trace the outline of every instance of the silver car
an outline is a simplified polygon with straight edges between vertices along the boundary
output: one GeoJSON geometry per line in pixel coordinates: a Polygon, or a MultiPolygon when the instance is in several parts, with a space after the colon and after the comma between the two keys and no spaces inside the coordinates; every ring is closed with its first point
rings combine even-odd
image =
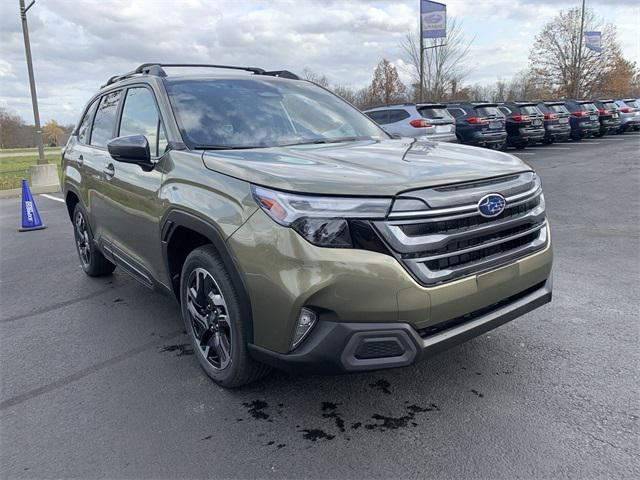
{"type": "Polygon", "coordinates": [[[443,104],[421,104],[405,103],[407,104],[388,105],[372,108],[363,112],[390,134],[405,137],[411,137],[426,140],[449,142],[456,142],[455,127],[455,121],[443,104]]]}
{"type": "Polygon", "coordinates": [[[638,99],[619,99],[614,101],[618,108],[618,112],[620,116],[621,124],[620,131],[627,131],[632,129],[636,130],[640,129],[640,105],[638,99]]]}

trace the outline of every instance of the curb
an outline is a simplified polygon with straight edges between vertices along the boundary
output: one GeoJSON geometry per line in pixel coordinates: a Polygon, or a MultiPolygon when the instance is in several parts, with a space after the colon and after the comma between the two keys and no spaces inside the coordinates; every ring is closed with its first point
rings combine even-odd
{"type": "MultiPolygon", "coordinates": [[[[32,187],[31,190],[33,194],[52,193],[56,193],[60,192],[60,185],[44,185],[46,186],[32,187]]],[[[17,189],[0,190],[0,199],[3,199],[16,197],[20,197],[22,191],[20,188],[15,188],[17,189]]]]}

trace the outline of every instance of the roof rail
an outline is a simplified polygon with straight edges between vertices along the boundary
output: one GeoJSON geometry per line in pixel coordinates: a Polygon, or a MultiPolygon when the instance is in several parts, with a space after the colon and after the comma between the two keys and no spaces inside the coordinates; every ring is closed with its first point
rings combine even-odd
{"type": "Polygon", "coordinates": [[[261,68],[255,67],[245,67],[225,65],[209,64],[174,64],[152,63],[146,63],[139,66],[134,70],[123,74],[110,77],[102,87],[110,85],[121,80],[139,75],[151,75],[159,77],[166,77],[167,75],[163,67],[170,67],[168,68],[181,67],[212,68],[238,70],[242,70],[251,72],[257,75],[266,75],[283,78],[299,80],[300,78],[295,74],[287,70],[267,71],[261,68]]]}

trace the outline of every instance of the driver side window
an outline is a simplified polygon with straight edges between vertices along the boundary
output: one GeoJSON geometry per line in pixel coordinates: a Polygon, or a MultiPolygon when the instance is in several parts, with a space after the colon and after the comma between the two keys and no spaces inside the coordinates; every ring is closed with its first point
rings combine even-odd
{"type": "Polygon", "coordinates": [[[149,143],[150,151],[152,157],[159,157],[164,153],[167,143],[166,137],[160,116],[159,115],[153,95],[149,89],[144,87],[134,87],[127,90],[122,112],[119,132],[118,136],[139,135],[144,135],[147,139],[149,143]]]}

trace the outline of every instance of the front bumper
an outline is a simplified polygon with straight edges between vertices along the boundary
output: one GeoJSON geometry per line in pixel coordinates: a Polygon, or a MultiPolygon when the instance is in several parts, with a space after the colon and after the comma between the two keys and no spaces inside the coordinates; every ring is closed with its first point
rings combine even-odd
{"type": "MultiPolygon", "coordinates": [[[[251,300],[253,335],[251,350],[256,357],[272,363],[308,366],[318,371],[356,371],[341,359],[350,338],[356,333],[390,329],[406,332],[399,335],[404,339],[402,355],[409,355],[400,363],[407,364],[418,360],[424,348],[435,352],[439,347],[414,342],[419,332],[425,332],[499,303],[547,281],[550,275],[553,256],[550,235],[544,249],[497,267],[434,286],[423,286],[417,283],[404,267],[392,256],[367,250],[315,247],[291,229],[279,226],[260,209],[227,240],[245,283],[251,300]],[[296,349],[291,351],[291,342],[298,315],[302,307],[313,308],[319,315],[319,320],[307,339],[296,349]]],[[[460,342],[469,337],[470,332],[456,336],[460,342]]],[[[384,368],[388,359],[381,367],[370,361],[370,368],[384,368]]],[[[492,320],[487,325],[497,326],[500,322],[492,320]]],[[[478,334],[485,330],[472,329],[478,334]]]]}
{"type": "Polygon", "coordinates": [[[545,281],[495,304],[447,322],[438,331],[433,328],[420,332],[407,323],[354,323],[320,322],[303,345],[292,353],[282,354],[254,345],[249,346],[252,356],[262,362],[293,373],[338,374],[407,366],[434,355],[489,331],[521,316],[551,301],[552,295],[552,277],[545,281]]]}

